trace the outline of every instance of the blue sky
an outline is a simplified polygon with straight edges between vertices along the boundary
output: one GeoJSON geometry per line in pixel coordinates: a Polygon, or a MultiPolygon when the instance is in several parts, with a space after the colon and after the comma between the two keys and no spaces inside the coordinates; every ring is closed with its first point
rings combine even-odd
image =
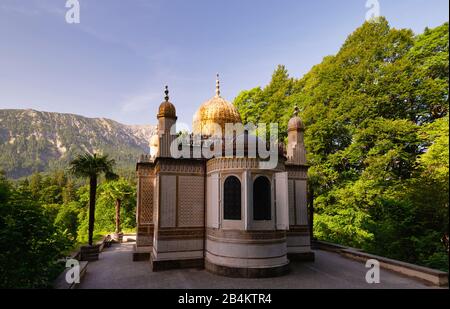
{"type": "MultiPolygon", "coordinates": [[[[348,0],[344,1],[324,0],[311,1],[287,0],[97,0],[81,0],[81,24],[69,24],[65,22],[66,0],[0,0],[0,108],[31,108],[39,110],[80,114],[89,117],[105,117],[129,124],[156,124],[156,110],[163,98],[163,86],[169,84],[171,100],[176,106],[180,121],[190,124],[194,113],[200,104],[215,94],[215,73],[220,72],[222,96],[231,101],[241,90],[266,85],[278,63],[286,65],[292,77],[301,77],[314,65],[320,63],[323,57],[337,52],[347,36],[363,23],[367,11],[366,0],[348,0]]],[[[381,15],[386,16],[394,28],[410,28],[416,33],[421,33],[426,26],[435,27],[448,20],[449,0],[379,0],[381,15]]]]}

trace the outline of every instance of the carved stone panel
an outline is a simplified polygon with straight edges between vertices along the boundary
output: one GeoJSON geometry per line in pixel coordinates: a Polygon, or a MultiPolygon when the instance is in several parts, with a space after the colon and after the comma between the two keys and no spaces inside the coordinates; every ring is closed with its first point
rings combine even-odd
{"type": "Polygon", "coordinates": [[[176,225],[176,176],[168,175],[161,175],[160,178],[161,183],[160,186],[160,199],[159,212],[160,227],[175,227],[176,225]]]}
{"type": "Polygon", "coordinates": [[[178,183],[178,226],[183,227],[199,227],[204,225],[204,177],[200,176],[179,176],[178,183]]]}
{"type": "Polygon", "coordinates": [[[307,184],[306,180],[296,180],[295,182],[296,208],[297,222],[295,222],[299,225],[307,225],[308,223],[307,212],[307,184]]]}
{"type": "Polygon", "coordinates": [[[288,187],[289,195],[289,223],[290,225],[294,225],[296,224],[295,207],[295,193],[294,180],[290,179],[289,182],[289,189],[288,187]]]}
{"type": "Polygon", "coordinates": [[[138,207],[140,211],[139,222],[141,224],[149,224],[153,223],[153,196],[154,192],[153,183],[153,177],[139,177],[139,203],[138,207]]]}

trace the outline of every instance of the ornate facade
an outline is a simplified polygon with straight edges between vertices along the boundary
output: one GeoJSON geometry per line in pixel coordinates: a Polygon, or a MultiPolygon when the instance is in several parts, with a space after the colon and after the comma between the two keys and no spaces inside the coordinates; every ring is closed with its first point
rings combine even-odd
{"type": "MultiPolygon", "coordinates": [[[[166,87],[166,96],[158,111],[158,135],[151,140],[151,154],[141,156],[137,164],[138,189],[137,204],[137,238],[134,260],[150,260],[153,271],[185,267],[205,268],[209,271],[227,276],[242,277],[265,277],[281,275],[289,271],[289,260],[314,260],[310,245],[307,187],[307,168],[303,138],[304,126],[296,111],[288,126],[288,143],[286,152],[281,151],[276,166],[269,169],[260,164],[263,160],[249,155],[245,143],[244,156],[224,155],[209,158],[175,157],[171,155],[177,140],[173,127],[177,119],[175,106],[169,102],[168,91],[166,87]]],[[[212,137],[224,130],[227,123],[241,123],[241,118],[235,107],[220,96],[219,80],[217,83],[215,96],[201,105],[194,117],[193,134],[201,135],[201,140],[212,137]]],[[[191,144],[189,154],[195,152],[195,146],[191,144]]],[[[246,136],[247,143],[251,140],[246,136]]]]}

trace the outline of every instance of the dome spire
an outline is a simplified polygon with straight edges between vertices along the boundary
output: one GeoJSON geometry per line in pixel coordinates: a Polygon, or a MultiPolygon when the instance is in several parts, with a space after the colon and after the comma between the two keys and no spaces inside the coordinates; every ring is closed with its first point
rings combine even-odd
{"type": "Polygon", "coordinates": [[[169,90],[167,84],[165,87],[165,92],[164,90],[165,96],[165,101],[168,102],[169,100],[169,90]]]}
{"type": "Polygon", "coordinates": [[[217,72],[216,79],[216,97],[220,97],[220,84],[219,75],[217,72]]]}
{"type": "Polygon", "coordinates": [[[295,105],[294,110],[294,116],[297,117],[299,113],[299,109],[297,105],[295,105]]]}
{"type": "Polygon", "coordinates": [[[176,110],[174,105],[170,102],[169,101],[169,90],[167,84],[164,91],[165,95],[164,100],[160,105],[159,107],[159,111],[157,115],[157,118],[169,118],[176,119],[176,110]]]}

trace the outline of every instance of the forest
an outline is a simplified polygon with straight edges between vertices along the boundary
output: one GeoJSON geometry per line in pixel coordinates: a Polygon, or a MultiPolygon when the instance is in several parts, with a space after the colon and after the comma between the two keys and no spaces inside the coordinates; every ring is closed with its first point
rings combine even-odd
{"type": "MultiPolygon", "coordinates": [[[[62,170],[57,170],[46,174],[36,173],[29,177],[22,180],[13,182],[7,179],[4,175],[0,173],[0,266],[0,288],[44,288],[51,287],[52,282],[63,269],[65,264],[57,261],[88,242],[88,218],[89,186],[85,180],[76,178],[69,172],[62,170]]],[[[123,177],[109,182],[103,178],[98,186],[95,213],[95,222],[94,239],[113,232],[115,228],[115,199],[121,197],[121,227],[124,232],[134,232],[135,225],[136,189],[134,179],[127,179],[123,177]]]]}
{"type": "Polygon", "coordinates": [[[443,240],[448,239],[449,139],[448,97],[449,51],[448,23],[416,35],[411,30],[391,28],[385,18],[365,23],[348,37],[336,55],[327,57],[300,79],[290,77],[285,66],[279,65],[267,86],[243,91],[233,100],[245,122],[279,123],[281,138],[286,138],[286,126],[296,104],[306,128],[305,139],[309,169],[309,183],[314,193],[314,236],[318,239],[358,248],[375,254],[448,271],[448,247],[443,240]]]}

